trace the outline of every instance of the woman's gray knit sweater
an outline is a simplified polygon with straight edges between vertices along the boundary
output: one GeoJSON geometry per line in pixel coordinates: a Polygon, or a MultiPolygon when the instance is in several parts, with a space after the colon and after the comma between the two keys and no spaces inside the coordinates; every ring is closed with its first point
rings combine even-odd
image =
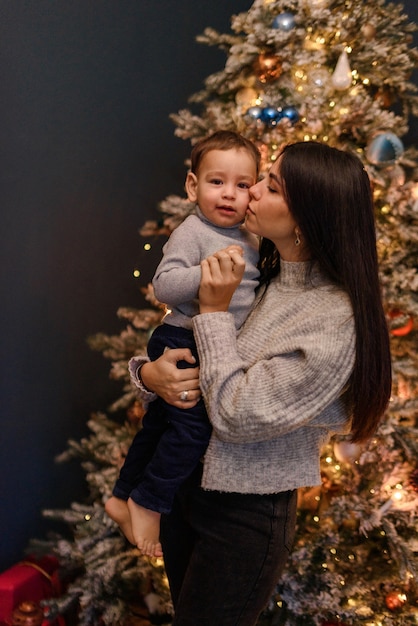
{"type": "MultiPolygon", "coordinates": [[[[352,372],[355,358],[355,330],[351,304],[346,293],[332,284],[314,268],[310,273],[310,263],[291,263],[281,261],[281,271],[257,301],[237,336],[232,314],[223,312],[196,315],[193,319],[193,327],[200,358],[200,381],[213,431],[204,460],[203,487],[208,490],[258,494],[273,493],[321,483],[319,458],[322,446],[332,434],[349,432],[350,416],[343,398],[343,392],[352,372]]],[[[145,357],[133,357],[129,364],[132,382],[139,388],[143,399],[150,402],[156,395],[145,392],[136,378],[137,365],[149,359],[145,357]]]]}
{"type": "Polygon", "coordinates": [[[355,357],[355,330],[351,305],[347,294],[332,284],[315,269],[309,274],[309,263],[290,263],[281,261],[281,271],[257,302],[237,337],[231,313],[209,313],[193,317],[193,326],[200,359],[200,383],[214,431],[205,457],[202,485],[205,489],[229,492],[265,494],[319,484],[321,480],[319,467],[320,449],[333,433],[349,431],[350,419],[342,394],[353,369],[355,357]]]}

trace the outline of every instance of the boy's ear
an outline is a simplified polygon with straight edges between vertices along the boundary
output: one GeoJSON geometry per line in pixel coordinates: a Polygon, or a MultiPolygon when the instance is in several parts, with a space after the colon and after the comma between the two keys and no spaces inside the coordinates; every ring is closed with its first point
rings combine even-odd
{"type": "Polygon", "coordinates": [[[189,171],[186,177],[185,188],[189,201],[193,202],[197,202],[197,178],[194,173],[189,171]]]}

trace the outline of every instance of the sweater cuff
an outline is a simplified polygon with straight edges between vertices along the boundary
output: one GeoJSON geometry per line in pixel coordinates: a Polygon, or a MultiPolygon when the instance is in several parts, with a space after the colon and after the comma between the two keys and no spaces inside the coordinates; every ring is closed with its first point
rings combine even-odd
{"type": "Polygon", "coordinates": [[[204,367],[205,355],[211,355],[211,360],[215,355],[215,358],[230,355],[236,353],[236,336],[237,334],[233,315],[228,312],[210,313],[200,314],[193,317],[193,329],[201,363],[201,372],[204,367]]]}
{"type": "Polygon", "coordinates": [[[149,358],[145,356],[137,356],[130,359],[128,365],[128,369],[130,376],[131,381],[138,391],[138,394],[141,400],[147,405],[151,402],[157,398],[157,394],[147,389],[144,385],[141,378],[138,375],[138,371],[145,363],[150,362],[149,358]]]}

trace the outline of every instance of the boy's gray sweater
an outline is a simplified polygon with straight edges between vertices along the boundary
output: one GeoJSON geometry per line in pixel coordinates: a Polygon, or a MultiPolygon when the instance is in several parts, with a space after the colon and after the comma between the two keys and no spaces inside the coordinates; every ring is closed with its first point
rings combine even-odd
{"type": "Polygon", "coordinates": [[[236,329],[242,325],[254,301],[259,273],[256,266],[258,259],[258,242],[254,235],[245,230],[241,224],[230,228],[218,227],[207,220],[196,205],[196,214],[188,216],[172,233],[163,250],[164,255],[154,275],[153,285],[156,298],[171,309],[171,313],[164,319],[165,323],[192,329],[191,318],[199,312],[199,308],[197,299],[201,275],[200,262],[215,252],[233,244],[238,244],[243,248],[246,267],[243,280],[232,298],[230,312],[234,315],[236,329]]]}

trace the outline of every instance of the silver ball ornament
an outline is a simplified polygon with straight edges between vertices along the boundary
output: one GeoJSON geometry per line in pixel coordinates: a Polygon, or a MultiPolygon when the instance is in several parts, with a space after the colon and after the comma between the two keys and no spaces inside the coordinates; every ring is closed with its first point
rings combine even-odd
{"type": "Polygon", "coordinates": [[[246,112],[244,117],[247,122],[250,123],[260,119],[262,111],[262,108],[258,106],[254,106],[249,108],[246,112]]]}
{"type": "Polygon", "coordinates": [[[281,30],[287,32],[291,30],[295,27],[295,18],[293,13],[287,12],[283,12],[275,17],[271,26],[275,29],[281,30]]]}

